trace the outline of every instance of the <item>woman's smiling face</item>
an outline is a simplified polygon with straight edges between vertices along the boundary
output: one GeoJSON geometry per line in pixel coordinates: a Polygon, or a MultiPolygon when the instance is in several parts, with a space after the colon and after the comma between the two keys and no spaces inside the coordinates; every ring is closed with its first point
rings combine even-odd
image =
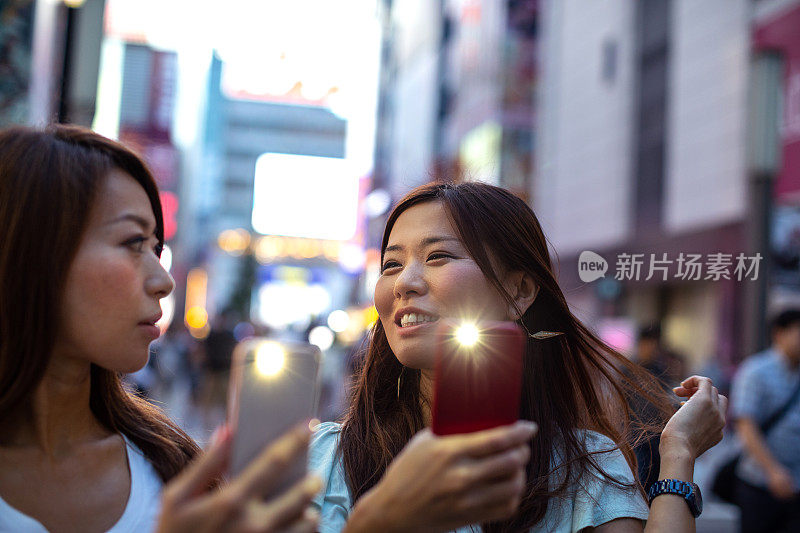
{"type": "Polygon", "coordinates": [[[440,318],[479,320],[509,320],[512,314],[509,305],[487,278],[462,244],[442,203],[437,200],[411,206],[398,217],[391,231],[383,257],[382,272],[375,289],[375,304],[390,346],[402,365],[429,371],[434,365],[433,333],[440,318]]]}

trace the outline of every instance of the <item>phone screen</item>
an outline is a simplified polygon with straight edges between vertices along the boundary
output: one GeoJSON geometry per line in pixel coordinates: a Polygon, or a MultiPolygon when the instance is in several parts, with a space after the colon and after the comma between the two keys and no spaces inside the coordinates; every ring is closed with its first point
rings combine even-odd
{"type": "MultiPolygon", "coordinates": [[[[315,416],[319,392],[318,376],[321,354],[317,347],[309,344],[277,341],[269,339],[249,339],[237,345],[233,357],[228,407],[228,417],[233,433],[233,445],[230,469],[231,475],[238,475],[272,441],[278,438],[299,422],[315,416]]],[[[303,477],[306,467],[305,460],[293,466],[275,489],[276,493],[286,488],[303,477]]]]}
{"type": "Polygon", "coordinates": [[[444,322],[437,331],[432,432],[441,435],[472,432],[517,422],[519,415],[522,374],[522,360],[525,344],[525,337],[520,327],[512,322],[459,323],[444,322]]]}

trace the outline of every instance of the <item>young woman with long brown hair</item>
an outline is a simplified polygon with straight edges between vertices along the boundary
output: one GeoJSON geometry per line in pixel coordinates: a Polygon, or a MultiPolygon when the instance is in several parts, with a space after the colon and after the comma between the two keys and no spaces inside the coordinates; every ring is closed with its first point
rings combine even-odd
{"type": "Polygon", "coordinates": [[[159,301],[173,290],[173,280],[158,262],[164,238],[161,206],[155,181],[141,160],[127,148],[81,127],[53,126],[43,130],[18,127],[0,131],[0,531],[139,531],[264,531],[290,527],[294,531],[313,531],[316,518],[306,515],[306,506],[320,482],[310,477],[267,503],[261,498],[289,462],[304,453],[311,431],[300,426],[266,449],[243,474],[228,485],[217,486],[230,452],[230,432],[223,429],[207,454],[190,464],[201,452],[196,444],[158,409],[124,389],[119,374],[140,369],[147,361],[149,344],[158,336],[159,301]]]}
{"type": "Polygon", "coordinates": [[[544,233],[528,205],[504,189],[480,183],[423,185],[409,193],[390,213],[382,240],[381,274],[374,293],[378,316],[353,393],[350,408],[342,424],[323,423],[311,443],[311,464],[327,480],[326,489],[314,502],[321,511],[321,531],[443,531],[478,523],[484,531],[641,531],[644,519],[648,530],[690,531],[695,520],[684,498],[669,493],[655,498],[649,510],[636,477],[632,444],[661,433],[661,477],[691,482],[694,459],[721,439],[726,401],[706,378],[692,377],[674,392],[689,399],[677,413],[654,379],[608,346],[572,315],[555,277],[544,233]],[[524,362],[520,421],[516,425],[465,435],[434,437],[429,430],[434,350],[431,334],[438,319],[513,320],[529,333],[524,362]],[[636,420],[630,405],[643,399],[653,403],[661,415],[657,420],[636,420]],[[530,424],[539,425],[535,436],[530,424]]]}

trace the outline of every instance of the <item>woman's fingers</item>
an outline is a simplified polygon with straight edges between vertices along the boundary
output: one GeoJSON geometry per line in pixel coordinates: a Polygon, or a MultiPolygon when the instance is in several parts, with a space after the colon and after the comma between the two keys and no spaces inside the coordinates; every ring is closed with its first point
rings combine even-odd
{"type": "Polygon", "coordinates": [[[516,512],[523,494],[526,481],[524,473],[519,473],[510,479],[496,484],[480,486],[465,498],[463,505],[469,509],[474,509],[483,520],[494,520],[508,518],[516,512]]]}
{"type": "Polygon", "coordinates": [[[499,454],[476,461],[476,464],[470,466],[464,475],[465,483],[470,486],[478,484],[484,484],[489,481],[507,478],[523,471],[530,457],[530,450],[529,445],[525,444],[499,454]]]}
{"type": "Polygon", "coordinates": [[[292,524],[287,527],[280,530],[283,533],[314,533],[317,529],[319,522],[319,514],[316,510],[308,509],[303,514],[303,516],[292,524]]]}
{"type": "Polygon", "coordinates": [[[708,377],[697,375],[693,375],[685,379],[681,382],[681,386],[686,387],[698,388],[701,382],[705,381],[712,385],[712,380],[708,377]]]}
{"type": "Polygon", "coordinates": [[[695,388],[686,388],[679,386],[672,389],[675,394],[680,397],[690,397],[698,390],[695,388]]]}
{"type": "Polygon", "coordinates": [[[283,530],[303,519],[307,508],[314,497],[322,488],[321,480],[315,475],[307,475],[304,479],[297,483],[283,495],[259,506],[255,512],[254,522],[264,527],[264,531],[272,531],[283,530]]]}
{"type": "Polygon", "coordinates": [[[165,501],[171,505],[183,502],[207,490],[223,473],[227,465],[231,449],[231,432],[229,426],[222,426],[216,433],[208,450],[203,453],[169,483],[165,487],[163,495],[165,501]]]}
{"type": "Polygon", "coordinates": [[[676,387],[672,389],[677,396],[689,398],[695,394],[699,389],[702,382],[712,386],[712,379],[702,376],[694,375],[681,382],[680,386],[676,387]]]}
{"type": "Polygon", "coordinates": [[[513,448],[530,441],[539,428],[533,421],[521,420],[510,426],[504,426],[464,435],[457,435],[446,437],[465,455],[473,457],[482,457],[495,454],[513,448]]]}
{"type": "Polygon", "coordinates": [[[292,467],[296,461],[301,460],[308,446],[311,433],[308,422],[302,422],[269,445],[241,474],[238,478],[231,483],[232,489],[243,499],[259,497],[276,485],[280,480],[282,474],[292,467]]]}

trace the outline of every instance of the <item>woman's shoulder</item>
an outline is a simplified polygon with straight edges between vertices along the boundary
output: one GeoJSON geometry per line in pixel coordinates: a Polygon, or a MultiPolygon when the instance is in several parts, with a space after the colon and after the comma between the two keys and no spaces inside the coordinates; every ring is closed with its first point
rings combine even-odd
{"type": "Polygon", "coordinates": [[[342,424],[336,422],[332,422],[322,422],[315,426],[313,432],[312,441],[332,439],[331,438],[337,439],[342,427],[342,424]]]}
{"type": "MultiPolygon", "coordinates": [[[[635,477],[630,465],[621,450],[619,444],[607,435],[591,430],[581,429],[575,431],[586,454],[588,454],[592,461],[602,472],[598,472],[593,468],[589,468],[591,476],[605,481],[608,475],[620,484],[635,484],[635,477]]],[[[582,478],[586,477],[587,472],[583,472],[582,478]]]]}
{"type": "Polygon", "coordinates": [[[586,452],[599,456],[608,457],[624,457],[620,449],[619,444],[610,437],[602,433],[596,431],[585,429],[576,430],[576,434],[583,445],[586,452]]]}
{"type": "Polygon", "coordinates": [[[341,531],[345,524],[351,507],[351,500],[340,454],[337,454],[341,424],[330,422],[324,422],[315,427],[309,448],[309,470],[313,472],[320,477],[323,483],[323,489],[312,501],[313,506],[320,512],[320,525],[319,530],[323,533],[329,533],[341,531]]]}
{"type": "Polygon", "coordinates": [[[587,527],[594,527],[618,518],[631,518],[646,520],[649,510],[640,491],[634,475],[618,444],[611,438],[599,432],[583,429],[574,431],[584,450],[591,458],[593,465],[573,474],[566,497],[557,500],[557,504],[549,506],[541,531],[578,531],[587,527]]]}
{"type": "Polygon", "coordinates": [[[309,454],[311,462],[320,461],[328,458],[332,458],[338,448],[339,436],[341,432],[341,424],[334,422],[322,422],[315,427],[311,439],[309,446],[309,454]]]}

